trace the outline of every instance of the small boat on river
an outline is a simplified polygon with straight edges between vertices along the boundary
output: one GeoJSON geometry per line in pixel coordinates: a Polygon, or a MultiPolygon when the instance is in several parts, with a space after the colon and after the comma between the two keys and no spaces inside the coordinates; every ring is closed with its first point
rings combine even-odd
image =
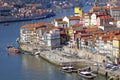
{"type": "Polygon", "coordinates": [[[10,45],[8,46],[7,47],[7,52],[10,53],[18,54],[22,52],[20,50],[15,48],[14,46],[10,45]]]}
{"type": "Polygon", "coordinates": [[[97,76],[93,73],[89,71],[79,71],[78,74],[82,77],[89,79],[92,79],[96,77],[97,76]]]}
{"type": "Polygon", "coordinates": [[[60,67],[60,70],[64,72],[71,73],[72,72],[70,68],[66,66],[62,66],[64,67],[60,67]]]}
{"type": "Polygon", "coordinates": [[[72,66],[63,66],[59,68],[61,69],[60,70],[64,72],[70,73],[75,72],[77,72],[77,69],[72,66]]]}

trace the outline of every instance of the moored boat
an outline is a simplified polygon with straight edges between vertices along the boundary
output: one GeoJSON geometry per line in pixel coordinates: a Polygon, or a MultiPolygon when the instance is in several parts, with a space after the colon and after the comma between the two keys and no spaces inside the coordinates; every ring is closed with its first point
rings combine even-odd
{"type": "Polygon", "coordinates": [[[92,79],[96,77],[97,76],[93,73],[89,71],[81,71],[77,73],[80,75],[80,76],[88,79],[92,79]]]}
{"type": "Polygon", "coordinates": [[[69,67],[65,66],[61,67],[60,66],[60,70],[64,72],[71,73],[72,71],[69,67]]]}
{"type": "Polygon", "coordinates": [[[69,66],[69,69],[73,72],[77,72],[78,70],[78,69],[72,66],[69,66]]]}
{"type": "Polygon", "coordinates": [[[64,66],[60,67],[61,71],[67,72],[68,73],[77,72],[77,69],[72,66],[64,66]]]}
{"type": "Polygon", "coordinates": [[[22,52],[20,50],[15,48],[11,45],[10,45],[8,46],[7,47],[7,52],[10,53],[18,54],[22,52]]]}

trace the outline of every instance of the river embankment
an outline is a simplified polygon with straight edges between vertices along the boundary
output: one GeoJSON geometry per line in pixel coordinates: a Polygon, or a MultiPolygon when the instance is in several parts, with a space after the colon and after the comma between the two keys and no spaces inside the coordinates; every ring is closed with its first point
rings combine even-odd
{"type": "MultiPolygon", "coordinates": [[[[120,79],[120,72],[118,71],[112,71],[105,69],[105,67],[102,62],[101,59],[105,58],[103,57],[105,56],[101,56],[97,54],[93,54],[85,50],[80,50],[73,48],[72,49],[68,47],[64,46],[66,47],[60,48],[62,49],[48,50],[44,50],[42,51],[38,49],[39,56],[51,63],[56,64],[54,65],[61,66],[63,64],[70,64],[76,66],[84,66],[89,67],[87,66],[91,67],[92,71],[96,72],[105,76],[112,78],[114,77],[115,78],[120,79]],[[75,53],[76,52],[78,53],[75,53]],[[98,65],[95,65],[96,64],[98,65]]],[[[32,45],[22,44],[23,45],[19,45],[20,49],[24,51],[30,52],[30,53],[34,54],[36,52],[32,49],[34,49],[32,45]]]]}
{"type": "Polygon", "coordinates": [[[17,17],[17,18],[13,16],[1,18],[0,21],[0,23],[6,23],[17,22],[28,21],[37,20],[49,18],[55,16],[57,14],[54,12],[48,12],[50,13],[46,12],[45,14],[37,16],[33,16],[25,17],[17,17]]]}

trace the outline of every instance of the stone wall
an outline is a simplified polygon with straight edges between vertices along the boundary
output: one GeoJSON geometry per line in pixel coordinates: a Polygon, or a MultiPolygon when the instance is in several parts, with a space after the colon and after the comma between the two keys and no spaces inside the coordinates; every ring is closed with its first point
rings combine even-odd
{"type": "Polygon", "coordinates": [[[81,58],[85,59],[89,59],[96,62],[102,63],[103,61],[104,59],[105,61],[106,57],[102,55],[95,53],[90,53],[90,51],[88,51],[85,49],[80,50],[80,49],[73,48],[63,47],[63,48],[65,52],[70,52],[68,53],[74,54],[80,57],[81,58]]]}

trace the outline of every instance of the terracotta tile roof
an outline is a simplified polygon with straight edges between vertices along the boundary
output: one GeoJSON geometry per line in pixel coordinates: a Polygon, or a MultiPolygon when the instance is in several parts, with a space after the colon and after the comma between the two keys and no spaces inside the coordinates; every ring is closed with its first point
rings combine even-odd
{"type": "Polygon", "coordinates": [[[108,34],[113,35],[118,35],[120,32],[119,30],[113,30],[106,32],[106,36],[107,34],[110,35],[108,34]]]}
{"type": "Polygon", "coordinates": [[[114,36],[118,39],[116,40],[120,40],[120,35],[114,36]]]}
{"type": "Polygon", "coordinates": [[[65,21],[58,21],[58,24],[67,24],[67,22],[65,21]]]}
{"type": "Polygon", "coordinates": [[[120,6],[116,7],[113,7],[110,9],[115,10],[120,10],[120,6]]]}
{"type": "Polygon", "coordinates": [[[20,27],[23,28],[30,28],[34,26],[34,24],[27,24],[23,26],[20,27]]]}
{"type": "Polygon", "coordinates": [[[87,33],[83,34],[75,34],[75,40],[77,38],[81,38],[93,36],[90,34],[85,34],[87,33]]]}
{"type": "Polygon", "coordinates": [[[62,18],[56,18],[55,21],[62,21],[62,18]]]}
{"type": "Polygon", "coordinates": [[[83,26],[82,24],[76,24],[71,26],[74,31],[80,30],[84,27],[83,26]]]}
{"type": "Polygon", "coordinates": [[[85,30],[77,30],[76,33],[86,33],[85,30]]]}
{"type": "Polygon", "coordinates": [[[35,26],[36,27],[46,26],[48,24],[44,22],[38,22],[40,23],[36,23],[35,26]]]}
{"type": "Polygon", "coordinates": [[[93,32],[92,35],[98,37],[102,36],[106,33],[102,32],[93,32]]]}
{"type": "Polygon", "coordinates": [[[86,17],[83,15],[82,18],[83,19],[86,17]]]}
{"type": "Polygon", "coordinates": [[[110,10],[110,7],[108,6],[104,6],[102,7],[106,10],[110,10]]]}
{"type": "Polygon", "coordinates": [[[103,20],[107,19],[111,19],[113,18],[109,15],[103,15],[98,17],[101,19],[105,19],[103,20]]]}
{"type": "Polygon", "coordinates": [[[113,22],[118,22],[118,20],[113,20],[113,22]]]}
{"type": "Polygon", "coordinates": [[[104,37],[106,36],[102,37],[102,40],[105,41],[112,41],[113,39],[113,37],[109,36],[104,37]]]}
{"type": "Polygon", "coordinates": [[[104,34],[104,36],[108,36],[112,37],[116,35],[113,33],[106,33],[108,34],[104,34]]]}
{"type": "Polygon", "coordinates": [[[99,28],[97,27],[93,27],[85,29],[86,32],[90,32],[99,30],[99,28]]]}
{"type": "Polygon", "coordinates": [[[72,24],[72,28],[81,27],[84,25],[78,23],[73,25],[72,24]]]}
{"type": "Polygon", "coordinates": [[[117,29],[114,33],[115,35],[119,35],[120,33],[119,29],[118,31],[117,29]]]}
{"type": "Polygon", "coordinates": [[[70,16],[69,19],[72,20],[80,20],[81,17],[79,16],[70,16]]]}
{"type": "Polygon", "coordinates": [[[39,23],[31,24],[27,24],[21,27],[22,28],[38,28],[36,27],[46,26],[46,23],[45,22],[41,22],[39,23]]]}
{"type": "Polygon", "coordinates": [[[94,41],[95,39],[95,37],[91,36],[87,37],[83,37],[82,39],[89,41],[94,41]]]}

